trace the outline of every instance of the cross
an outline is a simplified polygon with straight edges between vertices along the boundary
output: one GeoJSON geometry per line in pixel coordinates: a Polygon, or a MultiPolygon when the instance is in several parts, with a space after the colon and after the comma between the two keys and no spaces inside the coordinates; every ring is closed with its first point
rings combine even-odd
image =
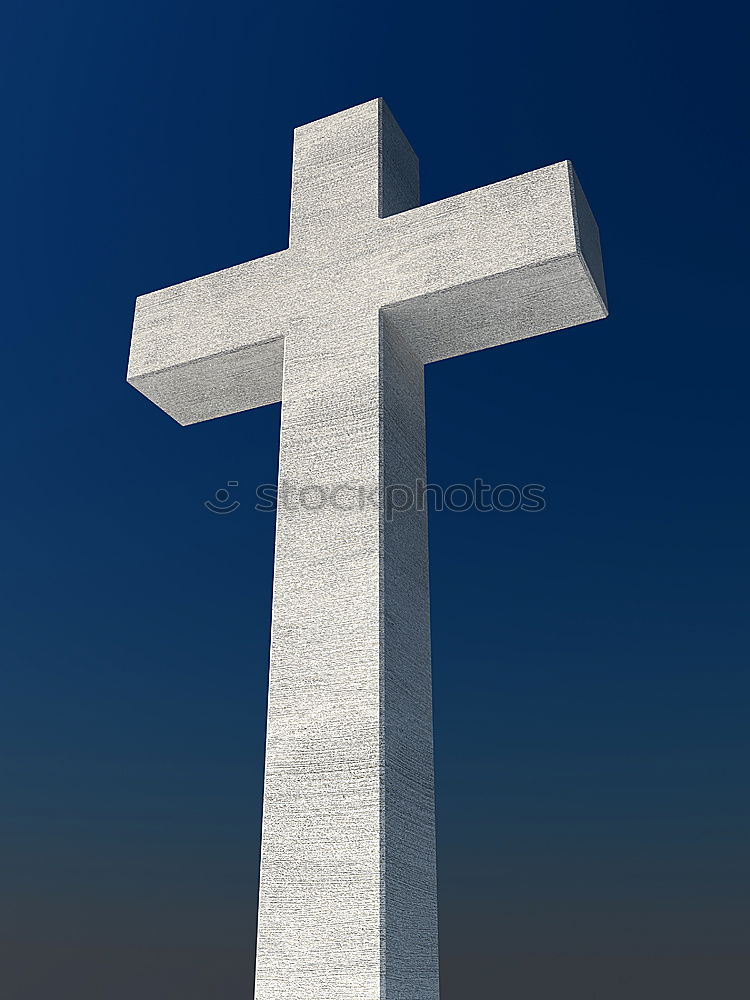
{"type": "Polygon", "coordinates": [[[277,253],[142,296],[136,302],[128,382],[183,425],[282,401],[279,478],[290,493],[279,499],[277,515],[256,965],[255,1000],[439,1000],[428,572],[427,515],[418,503],[386,510],[389,488],[425,482],[424,364],[603,318],[607,313],[597,226],[570,162],[566,161],[420,207],[417,157],[383,100],[377,99],[295,129],[289,247],[277,253]]]}

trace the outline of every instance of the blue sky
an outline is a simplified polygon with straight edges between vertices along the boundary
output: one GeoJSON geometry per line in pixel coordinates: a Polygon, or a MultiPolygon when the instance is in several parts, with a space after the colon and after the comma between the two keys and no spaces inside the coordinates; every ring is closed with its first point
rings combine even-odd
{"type": "Polygon", "coordinates": [[[557,1000],[736,1000],[747,995],[748,843],[747,504],[745,190],[740,127],[746,113],[740,9],[722,3],[693,13],[678,5],[270,5],[155,2],[9,6],[3,40],[5,352],[2,766],[3,996],[10,1000],[182,1000],[247,998],[251,983],[273,545],[273,516],[252,510],[254,486],[275,478],[279,411],[273,406],[182,430],[124,382],[134,295],[279,250],[286,241],[293,127],[376,96],[385,97],[420,157],[425,202],[571,157],[601,226],[611,312],[607,321],[430,366],[427,373],[429,475],[434,482],[544,483],[544,513],[435,513],[430,523],[444,1000],[474,995],[557,1000]],[[239,510],[219,518],[202,507],[227,480],[238,480],[239,510]]]}

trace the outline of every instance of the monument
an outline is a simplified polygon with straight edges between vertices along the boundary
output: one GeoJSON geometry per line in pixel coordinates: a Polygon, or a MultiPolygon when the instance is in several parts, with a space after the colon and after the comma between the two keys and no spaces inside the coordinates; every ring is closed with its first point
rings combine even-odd
{"type": "Polygon", "coordinates": [[[127,380],[183,426],[282,400],[279,478],[318,502],[278,504],[277,516],[255,993],[256,1000],[437,1000],[439,992],[426,512],[418,506],[386,512],[388,487],[425,481],[424,364],[603,318],[607,312],[597,227],[571,164],[565,161],[419,208],[418,160],[384,102],[380,98],[295,129],[289,247],[281,252],[138,297],[127,380]]]}

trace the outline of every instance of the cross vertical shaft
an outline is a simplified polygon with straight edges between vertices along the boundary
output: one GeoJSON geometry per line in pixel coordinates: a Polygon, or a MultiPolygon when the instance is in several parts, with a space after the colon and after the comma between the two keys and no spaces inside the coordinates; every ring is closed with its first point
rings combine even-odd
{"type": "Polygon", "coordinates": [[[289,340],[285,352],[263,828],[255,1000],[438,1000],[438,968],[426,515],[415,510],[388,517],[384,502],[388,486],[425,478],[423,365],[377,314],[352,315],[351,310],[338,326],[289,340]]]}
{"type": "Polygon", "coordinates": [[[399,337],[375,316],[363,316],[356,340],[361,350],[352,358],[352,316],[337,338],[329,328],[320,340],[294,341],[285,357],[274,592],[259,919],[256,1000],[307,1000],[312,994],[331,1000],[363,1000],[405,997],[432,1000],[437,997],[437,941],[429,638],[427,606],[427,543],[425,515],[414,510],[388,519],[384,504],[386,486],[425,478],[423,368],[399,337]]]}
{"type": "MultiPolygon", "coordinates": [[[[372,305],[332,292],[326,311],[285,341],[281,434],[255,1000],[438,1000],[438,973],[431,690],[426,515],[413,510],[389,518],[385,506],[389,486],[425,479],[423,363],[372,305]]],[[[354,240],[383,215],[418,198],[417,160],[382,102],[374,102],[296,130],[290,247],[323,254],[354,240]]]]}

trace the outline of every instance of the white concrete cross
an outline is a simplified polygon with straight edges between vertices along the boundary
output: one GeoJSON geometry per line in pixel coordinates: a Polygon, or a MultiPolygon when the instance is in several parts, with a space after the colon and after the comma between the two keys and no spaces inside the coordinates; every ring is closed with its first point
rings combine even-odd
{"type": "Polygon", "coordinates": [[[382,100],[375,100],[295,129],[289,247],[281,252],[142,296],[137,300],[128,381],[183,425],[282,400],[279,478],[299,489],[339,491],[337,504],[279,504],[277,520],[255,1000],[438,1000],[438,960],[426,513],[413,509],[385,517],[384,488],[425,480],[424,364],[605,317],[607,311],[596,223],[569,162],[563,162],[419,208],[418,159],[382,100]],[[363,488],[370,501],[360,502],[354,490],[363,488]]]}

